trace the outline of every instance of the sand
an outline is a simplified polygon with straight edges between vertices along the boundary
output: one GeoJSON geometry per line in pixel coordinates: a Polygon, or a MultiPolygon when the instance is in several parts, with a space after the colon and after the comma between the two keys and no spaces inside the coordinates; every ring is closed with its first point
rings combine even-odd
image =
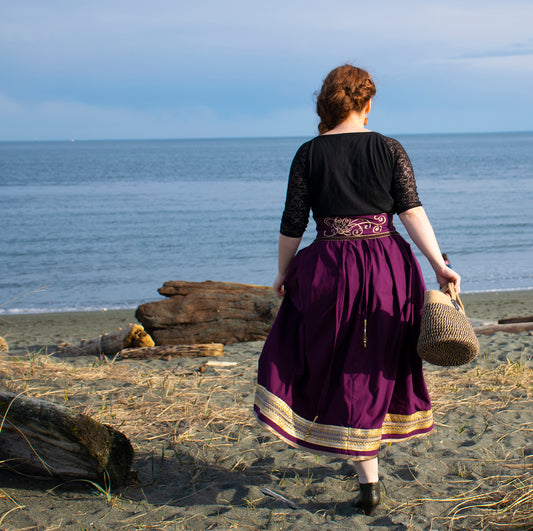
{"type": "MultiPolygon", "coordinates": [[[[130,477],[125,485],[112,491],[79,481],[66,483],[54,479],[28,478],[0,467],[0,530],[162,529],[295,529],[416,530],[533,528],[533,435],[532,336],[529,332],[514,334],[499,333],[480,337],[481,356],[467,367],[444,369],[427,365],[426,372],[437,424],[431,436],[383,447],[379,456],[384,502],[372,518],[356,514],[350,506],[357,492],[357,479],[351,466],[345,459],[309,455],[293,450],[259,427],[252,414],[255,373],[262,342],[226,346],[224,357],[215,359],[236,363],[227,367],[206,366],[208,359],[175,359],[168,361],[137,361],[88,358],[62,358],[52,355],[56,344],[92,338],[136,321],[133,310],[25,315],[0,315],[0,333],[10,345],[9,353],[0,353],[0,387],[68,405],[118,429],[130,438],[136,453],[130,477]]],[[[533,314],[533,291],[462,295],[468,314],[482,322],[492,322],[499,318],[533,314]]]]}

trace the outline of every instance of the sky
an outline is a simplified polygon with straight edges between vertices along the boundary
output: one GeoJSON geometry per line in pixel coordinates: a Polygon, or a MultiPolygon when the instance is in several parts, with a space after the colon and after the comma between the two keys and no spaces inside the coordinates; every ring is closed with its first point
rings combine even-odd
{"type": "Polygon", "coordinates": [[[315,94],[329,70],[341,64],[351,63],[369,70],[378,88],[367,127],[388,134],[514,131],[533,130],[533,2],[529,0],[413,0],[322,1],[308,0],[224,0],[0,0],[0,140],[122,139],[311,136],[316,134],[315,94]]]}

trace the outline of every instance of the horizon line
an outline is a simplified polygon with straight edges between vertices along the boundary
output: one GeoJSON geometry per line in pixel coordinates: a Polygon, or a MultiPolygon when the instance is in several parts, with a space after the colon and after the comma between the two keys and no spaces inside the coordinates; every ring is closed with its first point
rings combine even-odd
{"type": "MultiPolygon", "coordinates": [[[[181,140],[185,141],[202,140],[245,140],[278,139],[301,138],[313,138],[320,135],[316,134],[308,135],[302,134],[300,135],[273,135],[251,136],[225,136],[215,137],[203,136],[181,137],[143,137],[91,138],[77,138],[73,137],[69,138],[43,139],[0,139],[0,143],[21,142],[33,143],[46,142],[65,142],[69,143],[82,142],[135,141],[172,141],[181,140]]],[[[522,134],[533,133],[533,130],[501,130],[499,131],[480,131],[458,132],[437,132],[415,133],[389,133],[393,136],[416,136],[481,135],[512,134],[522,134]]],[[[389,134],[380,133],[389,136],[389,134]]]]}

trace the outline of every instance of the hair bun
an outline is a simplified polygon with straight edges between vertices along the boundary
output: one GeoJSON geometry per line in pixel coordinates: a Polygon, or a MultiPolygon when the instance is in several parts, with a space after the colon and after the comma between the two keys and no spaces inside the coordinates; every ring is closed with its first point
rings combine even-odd
{"type": "Polygon", "coordinates": [[[347,64],[336,68],[328,74],[317,97],[317,112],[321,120],[318,130],[321,134],[333,128],[344,120],[353,112],[362,112],[366,104],[376,93],[375,85],[367,71],[351,65],[347,64]]]}

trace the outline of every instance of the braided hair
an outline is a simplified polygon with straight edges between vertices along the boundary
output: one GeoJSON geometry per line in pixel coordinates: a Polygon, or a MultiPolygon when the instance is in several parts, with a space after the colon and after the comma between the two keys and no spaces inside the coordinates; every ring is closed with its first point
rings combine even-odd
{"type": "Polygon", "coordinates": [[[376,88],[368,72],[352,65],[348,64],[333,69],[326,77],[321,89],[317,96],[316,108],[320,121],[318,128],[320,135],[332,129],[342,122],[353,112],[362,112],[366,104],[376,94],[376,88]]]}

